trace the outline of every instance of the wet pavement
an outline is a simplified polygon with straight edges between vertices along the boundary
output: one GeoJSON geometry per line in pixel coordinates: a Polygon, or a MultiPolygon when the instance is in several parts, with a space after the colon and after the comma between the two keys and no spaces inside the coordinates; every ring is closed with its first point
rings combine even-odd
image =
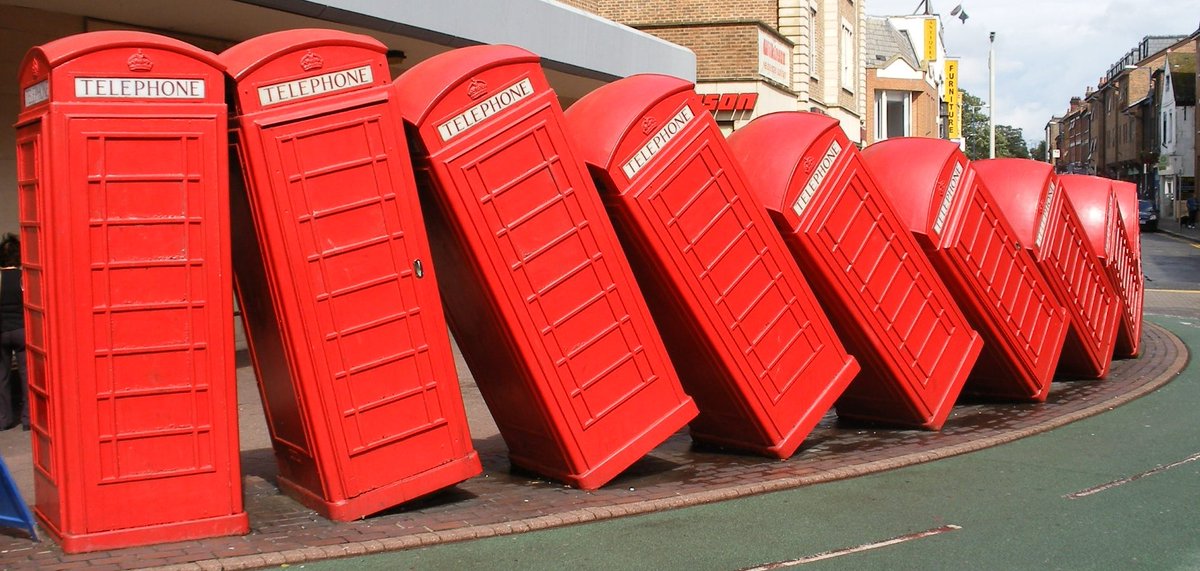
{"type": "MultiPolygon", "coordinates": [[[[355,555],[527,531],[706,503],[856,476],[944,458],[1014,440],[1112,409],[1169,382],[1187,362],[1187,350],[1173,333],[1148,322],[1139,359],[1115,361],[1108,379],[1101,381],[1056,381],[1045,404],[1020,404],[960,401],[940,433],[845,424],[828,414],[792,459],[781,461],[694,448],[685,432],[678,433],[601,490],[586,492],[511,470],[504,445],[463,363],[458,363],[474,441],[484,465],[483,474],[457,486],[393,510],[350,523],[330,522],[279,492],[275,485],[275,466],[251,370],[244,365],[238,369],[245,502],[252,530],[247,536],[215,538],[68,556],[46,537],[39,544],[20,537],[0,537],[0,567],[8,569],[125,569],[163,566],[178,569],[244,569],[355,555]]],[[[0,433],[0,449],[27,501],[33,496],[28,435],[17,430],[0,433]]],[[[1148,291],[1146,313],[1195,315],[1198,295],[1148,291]]]]}

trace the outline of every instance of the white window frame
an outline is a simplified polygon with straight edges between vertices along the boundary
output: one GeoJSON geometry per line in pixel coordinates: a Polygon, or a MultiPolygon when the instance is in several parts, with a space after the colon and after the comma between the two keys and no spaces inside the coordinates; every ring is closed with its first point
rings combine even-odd
{"type": "Polygon", "coordinates": [[[907,91],[889,90],[876,90],[875,95],[875,141],[881,141],[889,138],[886,128],[888,124],[888,103],[889,95],[900,95],[903,99],[903,134],[894,136],[911,136],[912,130],[912,93],[907,91]]]}
{"type": "Polygon", "coordinates": [[[849,21],[843,18],[841,24],[839,58],[841,68],[840,79],[841,87],[854,94],[857,81],[855,74],[856,50],[853,27],[849,21]]]}

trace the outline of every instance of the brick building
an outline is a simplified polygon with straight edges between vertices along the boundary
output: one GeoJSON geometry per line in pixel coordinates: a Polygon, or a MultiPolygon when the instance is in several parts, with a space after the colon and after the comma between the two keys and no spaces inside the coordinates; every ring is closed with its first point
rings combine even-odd
{"type": "Polygon", "coordinates": [[[839,120],[852,141],[861,141],[867,102],[863,61],[865,16],[864,2],[849,0],[748,0],[734,3],[711,0],[680,1],[676,0],[595,0],[576,2],[581,8],[594,7],[597,14],[693,50],[697,59],[697,88],[717,110],[717,120],[728,133],[756,117],[773,111],[798,110],[822,112],[839,120]]]}
{"type": "Polygon", "coordinates": [[[902,32],[887,18],[868,17],[866,24],[866,79],[867,91],[870,96],[866,110],[866,145],[892,137],[912,136],[937,138],[942,136],[939,119],[942,99],[933,77],[927,72],[928,64],[918,56],[908,35],[902,32]]]}
{"type": "MultiPolygon", "coordinates": [[[[20,100],[16,78],[18,65],[29,48],[72,34],[99,30],[134,29],[175,37],[217,53],[243,40],[269,32],[292,28],[334,28],[373,36],[393,51],[389,59],[393,76],[434,55],[456,47],[482,43],[507,43],[521,46],[541,56],[549,81],[566,105],[607,82],[635,73],[665,73],[691,80],[695,78],[696,55],[686,49],[596,16],[599,2],[592,0],[571,0],[569,6],[549,0],[507,0],[503,2],[478,2],[471,0],[441,0],[437,2],[362,2],[350,0],[206,0],[202,2],[170,2],[167,10],[161,0],[124,0],[120,2],[95,2],[87,0],[0,0],[0,31],[5,39],[0,45],[0,111],[9,126],[15,122],[20,100]]],[[[15,135],[13,129],[0,129],[0,232],[17,232],[15,135]]]]}

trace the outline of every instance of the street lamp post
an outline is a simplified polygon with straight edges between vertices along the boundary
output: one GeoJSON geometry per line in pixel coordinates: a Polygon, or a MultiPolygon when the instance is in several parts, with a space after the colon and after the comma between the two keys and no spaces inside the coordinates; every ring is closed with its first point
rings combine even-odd
{"type": "Polygon", "coordinates": [[[995,158],[995,125],[994,121],[995,109],[995,77],[994,46],[995,32],[989,32],[989,54],[988,58],[989,76],[989,95],[988,99],[989,107],[989,115],[988,119],[989,133],[989,158],[995,158]]]}

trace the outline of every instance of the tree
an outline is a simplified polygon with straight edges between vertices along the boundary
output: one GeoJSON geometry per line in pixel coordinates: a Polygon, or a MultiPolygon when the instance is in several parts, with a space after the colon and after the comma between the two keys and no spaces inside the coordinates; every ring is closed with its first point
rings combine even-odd
{"type": "Polygon", "coordinates": [[[988,117],[982,111],[982,100],[965,90],[961,92],[962,98],[962,129],[966,144],[966,154],[970,160],[988,159],[988,117]]]}
{"type": "Polygon", "coordinates": [[[1007,158],[1030,158],[1029,150],[1024,140],[1022,130],[1006,125],[996,125],[996,156],[1007,158]]]}
{"type": "MultiPolygon", "coordinates": [[[[969,159],[974,160],[989,158],[989,143],[988,116],[982,111],[983,103],[981,99],[964,90],[962,94],[963,106],[962,115],[963,135],[966,140],[966,153],[969,159]]],[[[1024,140],[1021,129],[998,123],[995,127],[995,146],[997,158],[1004,157],[1030,158],[1030,153],[1024,140]]]]}
{"type": "Polygon", "coordinates": [[[1045,140],[1040,140],[1034,147],[1029,148],[1029,153],[1034,160],[1045,162],[1053,162],[1047,157],[1048,149],[1047,143],[1045,140]]]}

